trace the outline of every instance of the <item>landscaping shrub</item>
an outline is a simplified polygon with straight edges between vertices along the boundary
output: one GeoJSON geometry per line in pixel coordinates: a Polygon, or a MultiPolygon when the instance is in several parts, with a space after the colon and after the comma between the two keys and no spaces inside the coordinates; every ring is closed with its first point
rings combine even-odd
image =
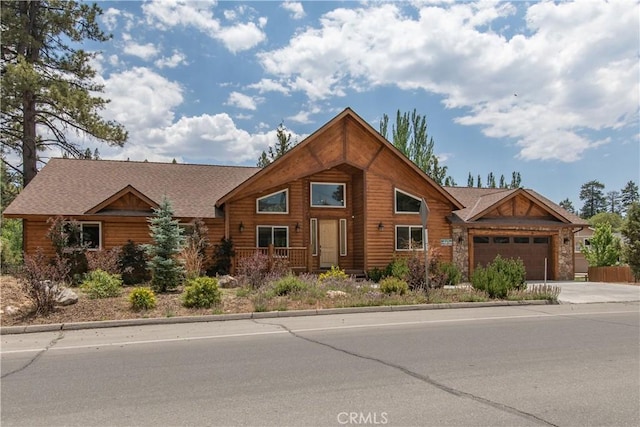
{"type": "Polygon", "coordinates": [[[272,282],[272,291],[275,296],[283,296],[303,291],[307,287],[305,283],[295,275],[289,275],[272,282]]]}
{"type": "Polygon", "coordinates": [[[396,294],[403,295],[407,292],[409,288],[407,282],[401,279],[394,277],[386,277],[380,281],[380,289],[383,293],[388,294],[396,294]]]}
{"type": "Polygon", "coordinates": [[[156,298],[155,294],[151,289],[144,287],[135,287],[129,295],[129,300],[132,309],[137,311],[144,310],[149,310],[155,308],[156,304],[156,298]]]}
{"type": "Polygon", "coordinates": [[[208,236],[208,229],[201,218],[195,218],[191,224],[190,232],[186,234],[185,243],[181,255],[185,269],[187,278],[193,278],[201,276],[205,272],[206,254],[207,250],[210,246],[208,236]]]}
{"type": "Polygon", "coordinates": [[[87,293],[88,297],[92,299],[115,297],[119,296],[121,292],[123,283],[121,279],[120,275],[108,273],[99,269],[90,272],[86,274],[81,286],[82,290],[87,293]]]}
{"type": "Polygon", "coordinates": [[[128,240],[126,244],[121,249],[119,256],[118,262],[122,277],[123,283],[126,285],[135,285],[149,281],[151,278],[150,272],[147,268],[147,259],[144,249],[139,245],[135,244],[132,240],[128,240]]]}
{"type": "Polygon", "coordinates": [[[101,270],[111,274],[120,274],[122,271],[119,262],[122,249],[120,248],[113,248],[109,250],[88,251],[86,255],[89,271],[97,270],[101,270]]]}
{"type": "Polygon", "coordinates": [[[221,303],[222,294],[218,287],[218,283],[217,279],[208,277],[199,277],[188,280],[184,290],[183,299],[183,306],[190,308],[209,308],[215,304],[221,303]]]}
{"type": "Polygon", "coordinates": [[[83,275],[88,271],[88,264],[86,256],[86,245],[83,245],[81,239],[81,226],[76,220],[68,220],[61,216],[47,219],[47,223],[51,224],[46,236],[50,239],[58,257],[67,260],[68,271],[66,280],[75,285],[79,284],[82,280],[83,275]]]}
{"type": "Polygon", "coordinates": [[[425,285],[425,267],[424,260],[420,258],[417,254],[413,254],[415,255],[411,257],[407,260],[407,271],[406,275],[404,279],[407,283],[410,289],[415,290],[424,289],[425,285]]]}
{"type": "Polygon", "coordinates": [[[336,266],[331,266],[330,270],[322,273],[317,277],[320,282],[325,282],[329,280],[336,281],[341,281],[346,280],[350,277],[343,270],[336,266]]]}
{"type": "Polygon", "coordinates": [[[243,258],[238,262],[238,272],[242,281],[252,288],[257,288],[261,287],[267,283],[267,279],[269,275],[269,260],[267,255],[260,252],[256,252],[252,256],[243,258]]]}
{"type": "Polygon", "coordinates": [[[367,279],[376,283],[378,283],[384,276],[385,278],[385,272],[377,267],[374,267],[374,268],[367,271],[366,273],[367,279]]]}
{"type": "Polygon", "coordinates": [[[54,309],[56,300],[60,287],[65,281],[68,275],[69,267],[67,260],[58,255],[51,264],[44,254],[41,248],[38,248],[35,255],[31,256],[25,256],[23,270],[20,279],[26,295],[33,304],[34,311],[36,315],[46,315],[54,309]]]}
{"type": "Polygon", "coordinates": [[[409,269],[407,261],[405,258],[395,258],[387,267],[385,276],[391,276],[403,280],[406,278],[409,273],[409,269]]]}
{"type": "Polygon", "coordinates": [[[443,262],[436,260],[430,263],[430,287],[435,288],[441,288],[445,286],[456,286],[460,281],[462,276],[458,267],[451,263],[447,262],[443,262]]]}
{"type": "Polygon", "coordinates": [[[525,289],[513,289],[508,292],[507,297],[508,300],[546,300],[552,302],[557,302],[561,290],[558,286],[539,284],[541,285],[533,285],[529,288],[525,289]]]}
{"type": "Polygon", "coordinates": [[[491,298],[497,298],[504,299],[510,290],[515,289],[526,289],[526,273],[522,259],[505,259],[498,255],[494,260],[485,267],[478,266],[472,274],[471,281],[474,288],[487,292],[491,298]]]}
{"type": "Polygon", "coordinates": [[[235,255],[233,248],[233,243],[232,239],[228,239],[222,238],[219,244],[214,246],[213,255],[213,262],[211,266],[207,271],[208,274],[212,276],[229,274],[231,269],[232,259],[235,255]]]}

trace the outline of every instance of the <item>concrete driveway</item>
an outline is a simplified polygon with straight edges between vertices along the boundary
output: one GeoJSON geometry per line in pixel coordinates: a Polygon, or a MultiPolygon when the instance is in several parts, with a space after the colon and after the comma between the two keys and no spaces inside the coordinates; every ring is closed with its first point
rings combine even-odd
{"type": "MultiPolygon", "coordinates": [[[[613,302],[619,302],[640,301],[640,286],[625,284],[620,284],[596,282],[576,282],[548,281],[547,284],[561,287],[559,298],[559,303],[590,303],[613,302]]],[[[530,284],[540,284],[540,282],[530,282],[530,284]]]]}

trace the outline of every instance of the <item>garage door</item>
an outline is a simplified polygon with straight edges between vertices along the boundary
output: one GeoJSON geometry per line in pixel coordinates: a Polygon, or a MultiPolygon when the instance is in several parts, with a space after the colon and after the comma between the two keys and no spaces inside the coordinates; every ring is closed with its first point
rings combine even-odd
{"type": "MultiPolygon", "coordinates": [[[[495,259],[498,254],[505,258],[519,258],[523,260],[527,275],[527,280],[540,280],[544,279],[545,266],[545,258],[550,259],[550,236],[474,236],[474,265],[480,264],[484,266],[495,259]]],[[[550,261],[547,264],[547,278],[550,278],[550,261]]]]}

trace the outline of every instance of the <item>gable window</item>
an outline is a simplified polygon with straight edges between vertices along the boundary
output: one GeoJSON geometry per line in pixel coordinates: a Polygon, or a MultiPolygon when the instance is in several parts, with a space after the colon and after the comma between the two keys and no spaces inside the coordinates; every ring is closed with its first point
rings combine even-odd
{"type": "Polygon", "coordinates": [[[420,211],[421,199],[415,196],[401,190],[395,188],[395,213],[412,213],[418,214],[420,211]]]}
{"type": "Polygon", "coordinates": [[[288,227],[284,226],[257,226],[257,239],[258,247],[267,247],[272,244],[275,247],[288,247],[288,227]]]}
{"type": "Polygon", "coordinates": [[[71,223],[67,223],[65,227],[66,231],[71,233],[69,240],[69,245],[78,245],[86,247],[89,250],[97,250],[101,249],[101,222],[76,222],[77,228],[73,227],[71,223]]]}
{"type": "Polygon", "coordinates": [[[287,189],[277,192],[261,197],[256,200],[256,211],[259,213],[269,213],[284,214],[288,213],[288,191],[287,189]]]}
{"type": "Polygon", "coordinates": [[[343,183],[319,183],[311,183],[311,207],[318,207],[341,208],[346,207],[345,197],[346,189],[346,185],[343,183]]]}
{"type": "Polygon", "coordinates": [[[400,225],[396,227],[396,251],[413,250],[424,250],[423,235],[423,228],[420,226],[406,226],[400,225]]]}

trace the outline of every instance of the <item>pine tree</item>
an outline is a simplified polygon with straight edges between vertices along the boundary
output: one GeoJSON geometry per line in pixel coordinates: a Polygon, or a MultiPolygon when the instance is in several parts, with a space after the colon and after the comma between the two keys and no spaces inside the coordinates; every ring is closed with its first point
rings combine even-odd
{"type": "Polygon", "coordinates": [[[151,285],[156,292],[166,292],[176,289],[181,283],[184,277],[184,269],[177,257],[180,254],[184,240],[182,230],[179,226],[178,220],[173,220],[173,209],[169,200],[165,197],[158,208],[154,210],[154,216],[148,218],[150,233],[153,243],[145,246],[145,249],[149,258],[148,266],[152,274],[151,285]]]}
{"type": "Polygon", "coordinates": [[[511,183],[509,187],[512,189],[516,189],[521,187],[521,177],[520,172],[513,171],[512,174],[512,179],[511,183]]]}
{"type": "Polygon", "coordinates": [[[582,185],[579,196],[580,200],[584,201],[584,204],[580,212],[581,217],[587,219],[599,213],[606,211],[607,202],[603,192],[605,186],[596,180],[592,180],[582,185]]]}
{"type": "Polygon", "coordinates": [[[624,188],[620,192],[621,199],[620,200],[622,213],[627,212],[631,204],[635,202],[640,202],[640,197],[639,193],[638,186],[634,181],[628,181],[624,188]]]}
{"type": "Polygon", "coordinates": [[[496,188],[496,184],[495,177],[492,171],[488,174],[487,183],[487,187],[490,188],[496,188]]]}
{"type": "Polygon", "coordinates": [[[472,172],[469,172],[467,182],[467,187],[474,187],[474,179],[471,173],[472,172]]]}
{"type": "Polygon", "coordinates": [[[481,188],[483,187],[481,177],[479,174],[477,177],[477,188],[481,188]]]}
{"type": "Polygon", "coordinates": [[[499,184],[499,188],[504,189],[508,188],[504,174],[502,174],[500,178],[499,184]]]}
{"type": "Polygon", "coordinates": [[[623,249],[624,259],[629,265],[633,273],[636,280],[640,280],[640,204],[637,202],[633,202],[628,208],[626,217],[621,231],[625,240],[625,244],[623,249]]]}
{"type": "Polygon", "coordinates": [[[97,54],[81,50],[84,41],[105,42],[110,38],[100,30],[97,19],[102,12],[98,6],[63,0],[37,0],[25,1],[3,0],[1,10],[1,82],[2,92],[0,105],[1,111],[0,131],[3,150],[15,153],[22,160],[21,173],[25,187],[37,173],[38,151],[52,147],[57,147],[74,157],[80,157],[83,153],[70,136],[77,133],[90,136],[114,146],[123,146],[128,134],[120,124],[102,119],[98,114],[109,101],[94,94],[103,92],[103,86],[94,83],[96,72],[91,65],[91,61],[97,54]]]}
{"type": "Polygon", "coordinates": [[[281,121],[276,131],[277,141],[275,148],[270,146],[269,145],[268,152],[263,151],[257,163],[257,167],[265,167],[289,151],[295,144],[291,142],[292,135],[287,129],[281,121]]]}
{"type": "Polygon", "coordinates": [[[621,197],[619,192],[617,191],[609,191],[611,192],[607,192],[607,199],[608,209],[607,209],[609,213],[620,214],[620,201],[621,197]]]}
{"type": "Polygon", "coordinates": [[[572,203],[570,199],[568,198],[565,199],[559,203],[560,206],[569,212],[574,214],[576,213],[572,203]]]}

